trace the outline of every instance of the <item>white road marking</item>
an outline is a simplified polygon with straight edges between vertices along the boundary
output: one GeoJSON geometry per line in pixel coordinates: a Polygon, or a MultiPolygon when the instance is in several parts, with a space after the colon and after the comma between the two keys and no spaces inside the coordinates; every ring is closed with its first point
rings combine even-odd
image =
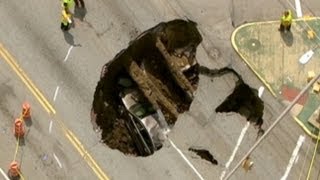
{"type": "Polygon", "coordinates": [[[265,88],[263,87],[265,86],[260,86],[258,90],[258,96],[260,99],[263,93],[265,88]]]}
{"type": "Polygon", "coordinates": [[[0,168],[0,171],[1,173],[5,179],[6,180],[10,180],[6,173],[0,168]]]}
{"type": "Polygon", "coordinates": [[[300,0],[295,0],[295,4],[296,8],[297,17],[300,18],[302,17],[302,12],[300,0]]]}
{"type": "Polygon", "coordinates": [[[280,180],[286,180],[292,167],[295,160],[298,154],[300,148],[305,139],[305,136],[300,135],[295,148],[289,161],[289,163],[286,169],[285,173],[281,178],[280,180]]]}
{"type": "Polygon", "coordinates": [[[55,154],[54,152],[53,155],[60,168],[62,168],[62,165],[60,161],[56,155],[55,154]]]}
{"type": "Polygon", "coordinates": [[[69,56],[71,51],[73,48],[73,46],[69,46],[71,47],[69,48],[66,56],[63,62],[66,62],[69,56]]]}
{"type": "Polygon", "coordinates": [[[59,90],[59,86],[58,85],[55,91],[53,101],[55,101],[59,90]]]}
{"type": "Polygon", "coordinates": [[[52,130],[53,121],[51,119],[49,126],[49,134],[51,134],[52,130]]]}
{"type": "Polygon", "coordinates": [[[171,144],[173,147],[180,155],[187,163],[191,168],[196,173],[199,178],[199,179],[204,180],[204,178],[202,176],[192,164],[181,151],[181,150],[177,148],[175,144],[169,139],[168,139],[171,144]]]}
{"type": "Polygon", "coordinates": [[[237,142],[236,146],[233,151],[233,152],[225,166],[225,170],[221,173],[220,179],[222,180],[224,177],[226,173],[226,172],[228,169],[236,154],[236,152],[237,152],[242,141],[246,132],[250,125],[250,122],[247,122],[247,123],[242,130],[237,142]]]}
{"type": "Polygon", "coordinates": [[[294,162],[296,164],[298,161],[300,156],[298,155],[300,154],[298,154],[294,162]]]}

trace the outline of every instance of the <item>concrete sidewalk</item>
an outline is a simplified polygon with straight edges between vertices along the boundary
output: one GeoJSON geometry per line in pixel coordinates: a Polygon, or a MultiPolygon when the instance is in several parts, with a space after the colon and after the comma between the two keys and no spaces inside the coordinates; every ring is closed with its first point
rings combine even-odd
{"type": "MultiPolygon", "coordinates": [[[[258,22],[245,24],[235,29],[231,38],[233,47],[246,63],[272,93],[276,97],[284,103],[288,103],[293,100],[307,83],[308,71],[314,71],[316,75],[320,69],[320,60],[319,62],[320,52],[318,46],[320,42],[319,33],[320,18],[314,18],[308,17],[302,19],[294,20],[292,25],[291,32],[281,33],[278,31],[279,25],[279,21],[258,22]],[[300,64],[299,59],[302,55],[313,48],[314,53],[310,60],[305,64],[300,64]],[[314,30],[314,37],[308,37],[308,31],[314,30]]],[[[318,129],[308,121],[312,121],[313,114],[318,108],[320,104],[320,96],[314,93],[311,88],[298,102],[290,112],[298,124],[313,138],[317,138],[318,134],[318,129]]]]}

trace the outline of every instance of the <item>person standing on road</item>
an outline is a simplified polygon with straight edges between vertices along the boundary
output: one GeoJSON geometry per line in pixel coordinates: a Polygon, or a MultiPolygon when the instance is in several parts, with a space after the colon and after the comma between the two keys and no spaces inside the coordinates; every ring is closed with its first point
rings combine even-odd
{"type": "Polygon", "coordinates": [[[282,18],[281,16],[281,21],[279,31],[282,32],[288,31],[290,32],[292,21],[292,15],[291,10],[286,10],[283,14],[282,18]]]}
{"type": "Polygon", "coordinates": [[[68,31],[70,28],[70,24],[72,23],[71,19],[71,15],[67,8],[63,8],[62,12],[61,23],[61,29],[64,31],[68,31]]]}
{"type": "Polygon", "coordinates": [[[72,7],[73,7],[75,3],[74,0],[63,0],[62,5],[62,6],[65,10],[65,7],[70,15],[71,13],[71,11],[70,11],[72,7]]]}

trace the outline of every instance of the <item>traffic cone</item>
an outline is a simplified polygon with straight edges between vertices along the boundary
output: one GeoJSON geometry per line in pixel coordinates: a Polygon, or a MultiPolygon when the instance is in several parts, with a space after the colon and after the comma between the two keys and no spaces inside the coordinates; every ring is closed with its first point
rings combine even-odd
{"type": "Polygon", "coordinates": [[[31,108],[29,103],[28,102],[24,102],[22,105],[22,116],[24,120],[25,118],[25,120],[30,118],[31,116],[31,108]]]}
{"type": "Polygon", "coordinates": [[[20,171],[20,167],[17,161],[12,161],[14,162],[11,162],[9,169],[8,174],[10,178],[11,179],[15,179],[19,178],[20,174],[19,175],[20,171]]]}
{"type": "Polygon", "coordinates": [[[24,124],[22,120],[18,118],[15,120],[14,127],[14,132],[15,136],[21,138],[23,137],[25,133],[24,124]]]}

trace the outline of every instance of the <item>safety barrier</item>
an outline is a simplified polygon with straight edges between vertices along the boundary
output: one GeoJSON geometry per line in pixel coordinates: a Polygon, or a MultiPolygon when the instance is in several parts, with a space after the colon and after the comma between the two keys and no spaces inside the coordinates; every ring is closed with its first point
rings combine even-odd
{"type": "Polygon", "coordinates": [[[22,116],[24,120],[27,120],[31,118],[31,108],[29,103],[28,102],[24,102],[22,105],[22,116]]]}
{"type": "Polygon", "coordinates": [[[17,140],[16,147],[13,160],[10,164],[8,172],[8,175],[10,179],[20,179],[24,180],[24,177],[22,176],[19,163],[16,161],[16,157],[19,149],[20,140],[24,138],[25,132],[24,120],[30,121],[31,119],[31,107],[29,103],[28,102],[24,102],[22,105],[22,112],[20,117],[15,119],[14,124],[13,133],[17,140]]]}
{"type": "Polygon", "coordinates": [[[14,123],[14,134],[16,138],[23,138],[25,133],[24,122],[19,118],[17,118],[14,123]]]}
{"type": "Polygon", "coordinates": [[[10,179],[16,179],[20,177],[20,166],[17,161],[12,161],[9,168],[8,175],[10,179]]]}

